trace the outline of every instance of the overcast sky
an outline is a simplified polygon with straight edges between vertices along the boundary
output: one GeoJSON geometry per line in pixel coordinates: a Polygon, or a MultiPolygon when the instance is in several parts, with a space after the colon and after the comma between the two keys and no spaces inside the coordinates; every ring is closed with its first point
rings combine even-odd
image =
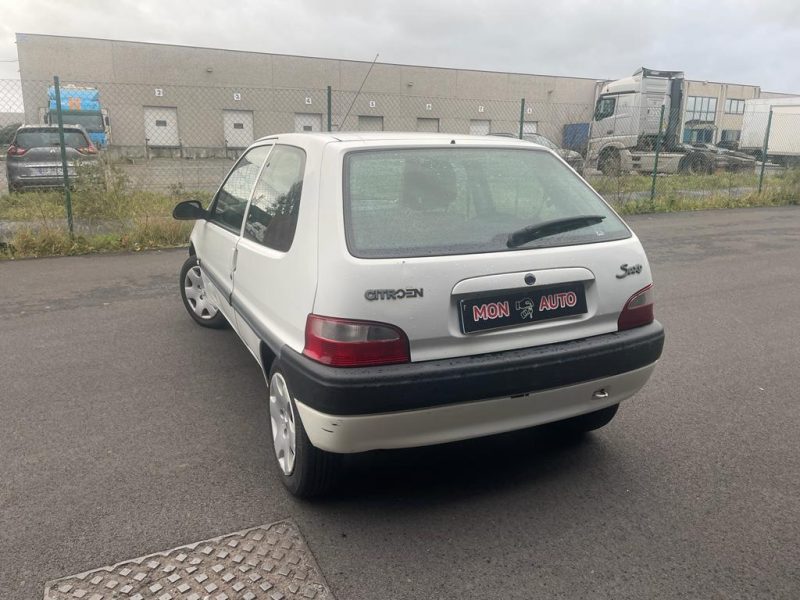
{"type": "Polygon", "coordinates": [[[387,62],[614,79],[632,74],[640,66],[685,71],[687,78],[759,85],[766,91],[800,92],[800,4],[799,0],[716,1],[582,0],[406,0],[399,2],[372,0],[197,0],[182,2],[167,0],[0,0],[0,78],[18,78],[16,59],[15,32],[24,32],[156,42],[268,52],[369,60],[379,51],[381,62],[387,62]]]}

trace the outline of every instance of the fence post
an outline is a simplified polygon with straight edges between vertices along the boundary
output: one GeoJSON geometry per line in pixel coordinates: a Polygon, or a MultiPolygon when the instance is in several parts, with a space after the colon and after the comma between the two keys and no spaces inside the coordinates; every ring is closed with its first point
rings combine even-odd
{"type": "Polygon", "coordinates": [[[657,173],[658,162],[662,139],[664,114],[665,110],[665,104],[662,102],[660,113],[659,129],[656,141],[654,163],[651,186],[650,199],[650,203],[654,202],[657,173]]]}
{"type": "Polygon", "coordinates": [[[771,105],[770,108],[766,130],[764,139],[761,159],[762,161],[760,172],[758,189],[758,193],[761,194],[766,161],[767,161],[768,144],[770,133],[773,110],[771,105]]]}
{"type": "Polygon", "coordinates": [[[519,131],[519,139],[523,139],[524,122],[525,106],[525,98],[522,98],[520,102],[520,108],[519,131]]]}
{"type": "Polygon", "coordinates": [[[332,89],[330,85],[327,88],[327,131],[330,132],[332,131],[332,89]]]}
{"type": "Polygon", "coordinates": [[[61,161],[63,174],[65,202],[67,221],[70,237],[74,237],[74,229],[72,209],[71,195],[67,162],[63,124],[59,77],[54,75],[54,85],[56,108],[57,120],[59,136],[61,161]]]}

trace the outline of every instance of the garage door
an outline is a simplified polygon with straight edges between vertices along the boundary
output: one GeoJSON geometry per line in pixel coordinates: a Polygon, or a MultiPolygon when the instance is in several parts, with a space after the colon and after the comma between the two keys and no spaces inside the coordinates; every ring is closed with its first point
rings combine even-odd
{"type": "Polygon", "coordinates": [[[490,132],[490,120],[470,120],[470,135],[488,135],[490,132]]]}
{"type": "Polygon", "coordinates": [[[232,148],[246,148],[254,141],[253,126],[253,115],[252,111],[223,110],[223,119],[225,142],[227,147],[232,148]]]}
{"type": "Polygon", "coordinates": [[[358,129],[361,131],[383,131],[383,116],[358,116],[358,129]]]}
{"type": "Polygon", "coordinates": [[[322,114],[308,113],[295,113],[295,132],[318,132],[322,130],[322,114]]]}
{"type": "Polygon", "coordinates": [[[172,107],[144,107],[144,115],[145,135],[148,146],[176,147],[180,145],[177,117],[177,109],[172,107]]]}
{"type": "Polygon", "coordinates": [[[439,132],[439,118],[417,118],[417,131],[422,132],[439,132]]]}

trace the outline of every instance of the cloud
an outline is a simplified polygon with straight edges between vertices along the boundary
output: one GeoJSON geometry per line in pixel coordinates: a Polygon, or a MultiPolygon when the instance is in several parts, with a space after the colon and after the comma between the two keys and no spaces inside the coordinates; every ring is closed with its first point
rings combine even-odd
{"type": "MultiPolygon", "coordinates": [[[[800,51],[800,4],[791,0],[763,0],[756,2],[709,0],[666,2],[651,0],[625,0],[546,2],[511,0],[406,0],[402,2],[370,2],[363,0],[318,0],[217,2],[208,0],[186,2],[145,0],[85,0],[79,3],[52,0],[5,3],[0,31],[0,59],[15,59],[14,33],[18,31],[135,40],[259,51],[371,60],[378,51],[382,62],[389,62],[616,79],[630,74],[640,66],[684,70],[688,78],[754,84],[768,90],[800,92],[800,71],[794,66],[800,51]]],[[[16,63],[0,63],[0,78],[16,76],[16,63]]]]}

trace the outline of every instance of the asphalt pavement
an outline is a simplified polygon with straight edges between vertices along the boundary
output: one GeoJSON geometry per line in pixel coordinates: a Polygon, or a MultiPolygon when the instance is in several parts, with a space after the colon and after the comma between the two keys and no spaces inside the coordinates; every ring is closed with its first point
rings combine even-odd
{"type": "Polygon", "coordinates": [[[351,458],[345,484],[332,498],[314,502],[295,501],[283,490],[271,462],[263,375],[233,332],[199,329],[183,311],[176,278],[185,250],[0,262],[0,599],[39,599],[48,580],[282,519],[297,523],[337,599],[604,598],[799,598],[800,589],[800,207],[641,216],[629,219],[648,251],[656,281],[656,314],[668,330],[664,356],[647,388],[623,406],[612,425],[578,440],[563,440],[549,427],[434,448],[378,453],[351,458]]]}

